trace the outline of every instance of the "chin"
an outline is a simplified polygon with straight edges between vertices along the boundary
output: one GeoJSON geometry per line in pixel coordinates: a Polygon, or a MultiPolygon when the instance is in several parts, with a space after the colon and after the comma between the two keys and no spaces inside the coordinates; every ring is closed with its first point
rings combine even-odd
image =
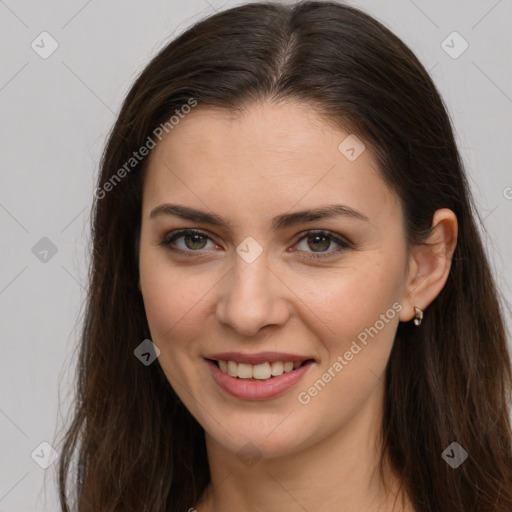
{"type": "Polygon", "coordinates": [[[306,432],[304,425],[304,419],[299,418],[298,412],[293,412],[288,418],[286,413],[275,417],[266,417],[260,412],[254,410],[254,414],[245,414],[243,418],[234,414],[230,422],[222,422],[222,426],[208,422],[205,429],[207,439],[242,458],[246,455],[262,458],[278,458],[287,456],[314,443],[316,437],[311,424],[306,432]],[[292,420],[291,416],[298,415],[292,420]]]}

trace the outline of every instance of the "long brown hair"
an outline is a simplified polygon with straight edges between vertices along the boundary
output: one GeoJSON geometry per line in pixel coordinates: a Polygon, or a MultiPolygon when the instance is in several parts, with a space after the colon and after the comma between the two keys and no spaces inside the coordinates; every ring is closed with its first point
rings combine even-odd
{"type": "Polygon", "coordinates": [[[450,208],[459,220],[459,237],[446,286],[428,309],[420,328],[400,323],[386,372],[383,428],[384,448],[417,512],[510,512],[512,508],[512,440],[509,411],[512,372],[500,302],[477,226],[478,219],[453,134],[450,119],[432,79],[408,47],[379,22],[358,9],[333,2],[304,2],[291,5],[254,3],[223,11],[195,24],[161,50],[145,68],[128,93],[104,151],[92,215],[92,261],[77,370],[76,401],[72,419],[63,437],[58,476],[62,510],[97,511],[186,511],[195,504],[210,480],[203,430],[177,397],[157,361],[146,367],[134,355],[134,351],[150,334],[138,285],[138,236],[141,218],[141,191],[148,157],[127,168],[126,163],[162,123],[193,98],[198,104],[240,113],[250,102],[298,100],[313,105],[326,120],[362,138],[374,154],[384,179],[402,200],[409,243],[424,243],[436,209],[450,208]],[[454,441],[467,451],[468,459],[455,470],[440,455],[454,441]]]}

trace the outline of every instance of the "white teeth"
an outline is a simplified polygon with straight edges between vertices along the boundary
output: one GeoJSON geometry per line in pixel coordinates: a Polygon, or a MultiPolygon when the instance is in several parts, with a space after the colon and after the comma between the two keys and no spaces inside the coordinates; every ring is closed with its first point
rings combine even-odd
{"type": "Polygon", "coordinates": [[[267,362],[265,363],[252,366],[252,377],[260,380],[267,379],[271,377],[271,371],[270,364],[267,362]]]}
{"type": "Polygon", "coordinates": [[[272,376],[276,376],[281,375],[284,371],[283,366],[283,362],[277,361],[271,363],[271,374],[272,376]]]}
{"type": "Polygon", "coordinates": [[[237,373],[238,377],[247,379],[248,378],[252,378],[253,376],[253,370],[252,365],[243,363],[239,363],[238,366],[237,373]]]}
{"type": "Polygon", "coordinates": [[[244,363],[237,363],[233,361],[218,361],[221,370],[233,377],[238,377],[242,379],[250,379],[265,380],[270,378],[273,376],[278,376],[298,368],[302,365],[302,362],[296,362],[286,361],[288,362],[275,361],[271,363],[267,362],[255,365],[244,363]]]}
{"type": "Polygon", "coordinates": [[[232,361],[228,361],[227,364],[227,372],[230,376],[235,377],[237,377],[237,367],[238,367],[237,363],[232,361]]]}

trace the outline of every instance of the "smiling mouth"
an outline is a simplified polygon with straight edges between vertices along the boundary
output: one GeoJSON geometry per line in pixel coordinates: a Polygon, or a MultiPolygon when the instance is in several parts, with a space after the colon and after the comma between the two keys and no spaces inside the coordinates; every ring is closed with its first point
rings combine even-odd
{"type": "Polygon", "coordinates": [[[302,361],[280,361],[266,362],[254,365],[246,363],[238,363],[234,361],[215,360],[207,359],[218,367],[224,373],[229,375],[234,378],[249,380],[267,380],[293,371],[315,360],[309,359],[302,361]]]}

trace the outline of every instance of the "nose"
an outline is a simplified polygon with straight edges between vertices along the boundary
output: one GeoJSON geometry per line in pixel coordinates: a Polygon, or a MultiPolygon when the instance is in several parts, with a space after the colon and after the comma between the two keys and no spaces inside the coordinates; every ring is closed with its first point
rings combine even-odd
{"type": "Polygon", "coordinates": [[[249,263],[237,255],[232,269],[223,279],[221,287],[221,295],[216,308],[216,315],[219,322],[230,327],[243,336],[255,336],[267,326],[281,326],[285,324],[290,314],[289,303],[286,298],[287,288],[277,275],[276,271],[269,268],[267,259],[264,252],[253,262],[249,263]]]}

